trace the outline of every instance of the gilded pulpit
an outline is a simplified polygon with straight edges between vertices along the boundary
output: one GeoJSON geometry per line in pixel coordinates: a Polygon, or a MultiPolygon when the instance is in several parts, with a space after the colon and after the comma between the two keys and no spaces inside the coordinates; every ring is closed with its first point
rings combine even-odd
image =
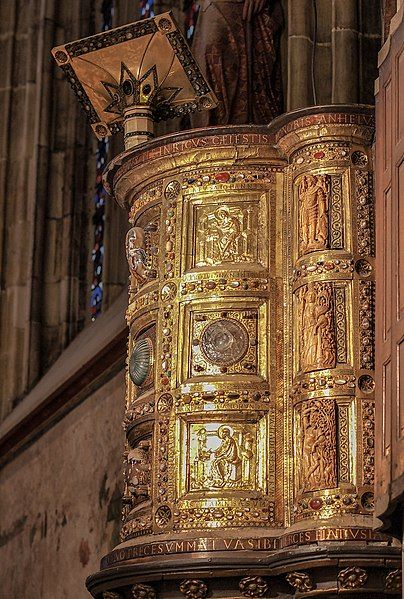
{"type": "Polygon", "coordinates": [[[75,70],[74,53],[68,45],[54,52],[65,52],[76,90],[85,92],[94,124],[112,131],[123,123],[130,143],[108,166],[103,179],[108,190],[129,214],[126,254],[129,266],[128,343],[124,468],[125,481],[121,543],[101,560],[101,571],[87,579],[93,597],[108,599],[279,597],[334,597],[341,594],[375,597],[400,594],[399,549],[373,527],[374,411],[374,238],[371,148],[374,124],[370,106],[316,107],[281,116],[268,126],[230,126],[192,130],[147,141],[156,117],[166,115],[212,106],[216,102],[169,14],[108,33],[107,47],[116,49],[100,58],[105,33],[83,41],[89,74],[75,70]],[[161,42],[179,68],[166,70],[166,79],[159,79],[161,52],[146,53],[156,35],[166,36],[161,42]],[[111,107],[111,89],[116,89],[115,116],[105,118],[101,111],[111,107]],[[128,52],[126,34],[148,42],[128,52]],[[154,101],[146,99],[148,88],[153,87],[154,101]],[[156,74],[151,84],[142,70],[156,74]],[[120,64],[120,51],[125,55],[125,70],[120,64]],[[128,113],[136,103],[139,116],[128,113]],[[105,72],[97,83],[101,63],[105,72]]]}

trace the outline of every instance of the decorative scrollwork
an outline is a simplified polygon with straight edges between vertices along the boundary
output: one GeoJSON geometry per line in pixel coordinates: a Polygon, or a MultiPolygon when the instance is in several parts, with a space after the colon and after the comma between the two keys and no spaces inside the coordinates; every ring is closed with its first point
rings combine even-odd
{"type": "Polygon", "coordinates": [[[372,178],[372,174],[366,171],[357,170],[355,174],[357,205],[358,229],[358,251],[361,256],[374,256],[374,222],[372,178]]]}
{"type": "Polygon", "coordinates": [[[157,403],[157,409],[159,413],[166,413],[170,411],[173,404],[173,399],[172,395],[168,393],[163,393],[160,397],[157,403]]]}
{"type": "Polygon", "coordinates": [[[373,401],[362,401],[362,424],[363,430],[362,434],[363,440],[363,483],[366,485],[373,485],[374,483],[375,444],[375,440],[374,436],[375,430],[375,409],[373,401]]]}
{"type": "Polygon", "coordinates": [[[177,198],[181,190],[181,185],[179,181],[175,180],[173,180],[168,183],[164,191],[164,195],[167,200],[173,200],[177,198]]]}
{"type": "Polygon", "coordinates": [[[162,528],[166,526],[168,526],[167,525],[171,519],[172,513],[171,514],[171,510],[168,506],[164,505],[158,508],[155,515],[155,521],[158,526],[162,528]]]}

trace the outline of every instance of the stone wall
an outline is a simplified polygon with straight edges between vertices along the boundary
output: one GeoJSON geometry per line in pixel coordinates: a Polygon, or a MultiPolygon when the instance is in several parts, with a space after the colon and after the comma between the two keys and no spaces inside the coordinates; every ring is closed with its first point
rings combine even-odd
{"type": "Polygon", "coordinates": [[[85,578],[99,568],[99,558],[117,544],[120,521],[121,471],[121,455],[123,448],[123,431],[121,425],[124,403],[124,381],[122,371],[87,399],[0,471],[0,484],[2,491],[0,518],[0,561],[2,565],[2,596],[23,599],[85,599],[89,596],[85,587],[85,578]]]}

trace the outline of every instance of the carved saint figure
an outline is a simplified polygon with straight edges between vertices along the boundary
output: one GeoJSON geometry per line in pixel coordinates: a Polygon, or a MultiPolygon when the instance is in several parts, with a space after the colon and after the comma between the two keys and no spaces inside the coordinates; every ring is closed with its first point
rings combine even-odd
{"type": "Polygon", "coordinates": [[[218,430],[218,436],[221,441],[220,446],[214,451],[214,459],[212,465],[212,474],[215,480],[215,486],[222,487],[231,480],[236,481],[240,476],[237,467],[241,462],[238,445],[232,434],[231,429],[225,426],[221,426],[218,430]]]}
{"type": "Polygon", "coordinates": [[[129,267],[131,274],[141,280],[145,280],[148,276],[147,265],[147,258],[146,249],[145,234],[143,229],[139,227],[133,227],[127,232],[126,239],[126,254],[129,267]]]}
{"type": "Polygon", "coordinates": [[[301,418],[301,482],[300,487],[302,492],[336,487],[336,455],[335,442],[336,436],[335,407],[332,401],[315,400],[306,404],[302,407],[301,418]]]}
{"type": "Polygon", "coordinates": [[[318,370],[318,369],[335,367],[336,361],[336,344],[334,326],[332,292],[332,285],[329,283],[311,283],[300,288],[298,292],[298,296],[300,303],[300,366],[303,371],[318,370]]]}
{"type": "Polygon", "coordinates": [[[325,249],[328,245],[328,217],[329,193],[329,177],[326,175],[304,175],[299,185],[298,191],[299,205],[299,220],[300,252],[303,254],[311,251],[325,249]]]}
{"type": "Polygon", "coordinates": [[[266,124],[283,111],[281,72],[279,55],[280,35],[283,25],[283,16],[280,0],[202,0],[192,48],[193,53],[207,80],[219,100],[218,108],[200,113],[192,117],[192,127],[205,127],[209,125],[240,124],[266,124]]]}

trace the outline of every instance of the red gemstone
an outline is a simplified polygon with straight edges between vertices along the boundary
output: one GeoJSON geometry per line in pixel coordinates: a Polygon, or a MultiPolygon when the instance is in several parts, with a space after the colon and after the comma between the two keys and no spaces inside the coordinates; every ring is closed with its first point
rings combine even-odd
{"type": "Polygon", "coordinates": [[[320,152],[313,153],[315,154],[313,155],[315,159],[320,159],[324,157],[325,155],[326,154],[322,151],[318,151],[320,152]]]}
{"type": "Polygon", "coordinates": [[[313,498],[310,502],[309,504],[310,506],[313,510],[317,510],[321,508],[323,504],[323,501],[319,498],[313,498]]]}
{"type": "Polygon", "coordinates": [[[163,385],[168,385],[169,381],[170,380],[166,377],[163,377],[161,382],[162,382],[163,385]]]}
{"type": "Polygon", "coordinates": [[[216,181],[221,182],[227,182],[230,178],[230,174],[227,172],[223,172],[221,173],[217,173],[215,176],[216,181]]]}

